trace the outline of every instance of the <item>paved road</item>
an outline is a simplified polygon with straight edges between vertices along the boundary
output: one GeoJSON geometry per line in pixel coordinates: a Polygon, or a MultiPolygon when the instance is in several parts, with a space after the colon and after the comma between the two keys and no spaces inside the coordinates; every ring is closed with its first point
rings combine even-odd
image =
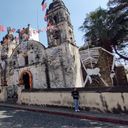
{"type": "Polygon", "coordinates": [[[22,110],[15,109],[9,108],[0,107],[0,128],[127,128],[128,126],[121,126],[107,123],[95,122],[90,121],[86,120],[77,119],[73,118],[60,116],[47,114],[37,112],[33,112],[22,110]]]}

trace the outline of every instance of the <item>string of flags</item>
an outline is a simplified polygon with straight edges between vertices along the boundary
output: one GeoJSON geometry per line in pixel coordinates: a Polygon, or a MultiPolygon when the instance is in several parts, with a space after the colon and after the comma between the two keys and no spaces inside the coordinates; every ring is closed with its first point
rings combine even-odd
{"type": "MultiPolygon", "coordinates": [[[[33,30],[33,34],[34,33],[46,32],[48,30],[53,29],[51,30],[56,29],[55,26],[49,23],[47,27],[43,27],[42,29],[33,30]]],[[[0,25],[0,32],[4,32],[8,30],[9,27],[3,26],[5,25],[0,25]]],[[[20,31],[20,32],[24,29],[18,29],[12,28],[11,31],[13,33],[20,31]]]]}
{"type": "MultiPolygon", "coordinates": [[[[33,33],[36,33],[45,32],[50,29],[58,29],[48,21],[47,20],[47,15],[44,16],[44,21],[48,22],[48,23],[47,27],[43,27],[42,29],[33,30],[33,33]]],[[[44,12],[47,7],[47,3],[46,0],[43,0],[41,4],[42,8],[42,12],[43,10],[44,12]]],[[[0,25],[0,32],[4,32],[8,30],[9,27],[3,26],[5,25],[0,25]]],[[[18,29],[12,28],[11,31],[13,33],[20,31],[20,32],[24,29],[18,29]]]]}
{"type": "Polygon", "coordinates": [[[6,31],[6,30],[5,26],[1,25],[0,26],[0,32],[2,32],[6,31]]]}
{"type": "MultiPolygon", "coordinates": [[[[43,11],[45,11],[46,7],[47,9],[47,4],[46,0],[43,0],[41,4],[42,10],[43,11]]],[[[48,22],[47,21],[47,15],[44,16],[44,21],[48,22]]]]}

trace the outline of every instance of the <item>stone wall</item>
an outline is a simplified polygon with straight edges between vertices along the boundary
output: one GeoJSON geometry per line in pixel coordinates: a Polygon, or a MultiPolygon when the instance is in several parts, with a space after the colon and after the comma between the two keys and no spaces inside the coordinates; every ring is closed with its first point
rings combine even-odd
{"type": "Polygon", "coordinates": [[[83,76],[85,81],[88,77],[88,80],[85,85],[86,86],[111,86],[113,85],[113,81],[110,76],[111,76],[112,69],[113,63],[113,58],[114,58],[112,54],[113,53],[111,53],[100,47],[97,47],[93,48],[80,50],[81,59],[83,68],[83,76]]]}
{"type": "Polygon", "coordinates": [[[82,87],[82,85],[83,79],[82,79],[80,59],[79,50],[77,47],[71,44],[67,43],[61,45],[60,46],[47,49],[46,50],[47,56],[48,68],[49,72],[50,86],[52,88],[67,88],[76,86],[77,87],[82,87]]]}
{"type": "Polygon", "coordinates": [[[0,85],[0,102],[5,102],[7,99],[7,90],[5,85],[5,87],[1,87],[0,85]]]}
{"type": "Polygon", "coordinates": [[[67,88],[76,86],[77,87],[82,87],[83,80],[82,78],[81,69],[80,56],[78,47],[72,44],[68,43],[64,43],[56,47],[53,47],[45,49],[44,48],[39,42],[33,41],[29,41],[27,42],[21,43],[15,50],[9,61],[7,76],[7,83],[9,86],[12,85],[17,85],[21,82],[19,82],[20,78],[23,82],[23,80],[22,76],[23,72],[30,72],[32,77],[32,84],[31,88],[36,88],[40,89],[44,88],[67,88]],[[28,60],[28,62],[26,62],[25,56],[27,56],[28,60]]]}
{"type": "MultiPolygon", "coordinates": [[[[127,112],[128,110],[128,101],[127,99],[128,93],[118,93],[106,92],[102,93],[90,92],[81,91],[80,94],[80,107],[83,109],[95,111],[106,112],[111,112],[115,113],[120,112],[127,112]]],[[[21,95],[21,103],[27,104],[40,105],[50,105],[55,106],[72,107],[73,105],[73,99],[72,99],[70,91],[55,91],[51,92],[49,91],[45,92],[46,91],[42,92],[32,92],[30,93],[26,92],[22,92],[21,95]]]]}
{"type": "Polygon", "coordinates": [[[43,65],[37,64],[39,65],[33,65],[31,66],[18,69],[16,69],[15,68],[14,73],[13,75],[8,77],[8,84],[9,86],[13,85],[17,85],[19,84],[19,80],[21,76],[21,74],[25,71],[30,71],[32,74],[32,88],[38,88],[42,89],[43,88],[47,88],[46,78],[45,69],[45,65],[41,66],[43,65]]]}
{"type": "Polygon", "coordinates": [[[128,86],[128,83],[125,70],[124,67],[125,66],[119,66],[115,68],[116,76],[115,75],[115,80],[114,81],[116,86],[128,86]]]}
{"type": "MultiPolygon", "coordinates": [[[[109,86],[113,86],[112,83],[111,77],[110,76],[112,69],[113,60],[113,56],[107,52],[101,49],[99,49],[100,54],[99,59],[97,64],[101,70],[100,71],[102,77],[109,86]]],[[[102,83],[101,83],[102,85],[104,84],[102,83]]]]}

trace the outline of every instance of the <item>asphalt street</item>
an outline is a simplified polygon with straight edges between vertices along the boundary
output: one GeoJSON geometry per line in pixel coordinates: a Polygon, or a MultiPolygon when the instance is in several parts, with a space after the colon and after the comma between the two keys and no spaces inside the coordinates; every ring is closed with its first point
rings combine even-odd
{"type": "Polygon", "coordinates": [[[117,125],[109,123],[97,122],[95,122],[83,119],[77,119],[69,117],[60,116],[56,115],[44,114],[46,113],[33,112],[25,110],[20,110],[11,108],[1,107],[0,108],[0,128],[127,128],[127,126],[117,125]]]}

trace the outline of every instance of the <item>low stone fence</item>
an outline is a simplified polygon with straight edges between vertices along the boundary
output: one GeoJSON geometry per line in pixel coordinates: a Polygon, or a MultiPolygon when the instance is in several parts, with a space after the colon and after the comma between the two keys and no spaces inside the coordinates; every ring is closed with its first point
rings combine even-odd
{"type": "MultiPolygon", "coordinates": [[[[123,87],[109,88],[84,88],[79,89],[80,98],[79,100],[80,104],[80,108],[83,109],[93,111],[107,112],[118,113],[122,112],[127,113],[128,111],[128,101],[127,99],[128,95],[128,91],[127,87],[125,87],[121,86],[123,87]]],[[[73,107],[73,100],[71,94],[71,90],[73,89],[56,89],[38,90],[23,90],[22,92],[22,88],[18,87],[17,94],[18,94],[18,98],[17,102],[18,104],[39,105],[55,106],[68,107],[73,107]]],[[[0,90],[0,102],[5,102],[8,100],[7,97],[7,87],[1,87],[0,90]]]]}
{"type": "Polygon", "coordinates": [[[58,106],[62,106],[71,107],[73,103],[73,101],[70,93],[68,92],[22,92],[21,95],[21,103],[27,104],[40,105],[47,105],[58,106]]]}
{"type": "MultiPolygon", "coordinates": [[[[80,109],[91,110],[95,111],[93,110],[104,112],[112,112],[116,113],[121,112],[128,112],[128,99],[127,101],[128,94],[127,92],[123,93],[115,92],[105,92],[99,93],[101,92],[96,92],[80,91],[80,109]]],[[[41,92],[22,92],[20,98],[21,103],[25,104],[40,105],[61,106],[66,107],[73,107],[73,100],[71,96],[71,92],[69,91],[43,91],[41,92]]]]}
{"type": "Polygon", "coordinates": [[[0,102],[5,102],[7,99],[7,93],[6,86],[2,87],[1,85],[0,87],[0,102]]]}

